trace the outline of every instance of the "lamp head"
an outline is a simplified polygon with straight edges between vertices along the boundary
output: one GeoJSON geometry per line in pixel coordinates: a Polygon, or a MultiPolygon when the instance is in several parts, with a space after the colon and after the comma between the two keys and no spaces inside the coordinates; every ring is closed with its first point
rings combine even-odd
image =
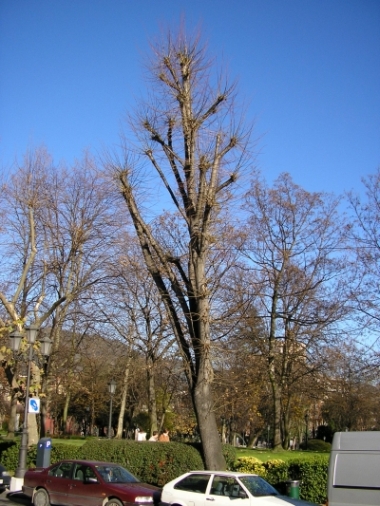
{"type": "Polygon", "coordinates": [[[112,396],[115,392],[116,388],[116,383],[114,379],[113,379],[109,382],[108,386],[109,392],[112,396]]]}
{"type": "Polygon", "coordinates": [[[23,334],[16,330],[9,334],[10,342],[10,346],[13,352],[18,352],[23,336],[23,334]]]}
{"type": "Polygon", "coordinates": [[[37,335],[39,331],[39,326],[34,324],[32,324],[25,328],[27,340],[29,344],[34,344],[36,340],[37,335]]]}

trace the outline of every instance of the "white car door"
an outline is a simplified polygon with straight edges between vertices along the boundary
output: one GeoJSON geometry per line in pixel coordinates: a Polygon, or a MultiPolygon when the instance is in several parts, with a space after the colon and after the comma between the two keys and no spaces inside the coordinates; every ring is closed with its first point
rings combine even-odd
{"type": "Polygon", "coordinates": [[[206,493],[211,476],[210,474],[197,473],[189,475],[175,484],[170,490],[163,489],[161,501],[164,503],[171,504],[179,504],[187,506],[204,506],[206,493]]]}
{"type": "Polygon", "coordinates": [[[251,503],[246,493],[236,480],[235,478],[221,475],[214,475],[212,482],[206,491],[205,500],[203,506],[222,506],[226,505],[231,506],[231,499],[233,499],[233,506],[247,506],[251,503]]]}

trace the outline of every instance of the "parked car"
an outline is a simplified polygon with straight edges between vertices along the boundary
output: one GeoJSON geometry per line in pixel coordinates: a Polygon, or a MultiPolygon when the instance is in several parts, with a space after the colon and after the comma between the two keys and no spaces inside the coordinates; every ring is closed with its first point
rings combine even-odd
{"type": "Polygon", "coordinates": [[[141,482],[127,470],[118,464],[97,461],[75,460],[63,460],[47,468],[37,468],[28,470],[24,475],[23,493],[32,499],[34,506],[47,506],[54,504],[65,506],[122,506],[126,504],[143,505],[149,505],[158,504],[160,499],[160,488],[141,482]]]}
{"type": "Polygon", "coordinates": [[[177,505],[182,506],[204,506],[212,502],[220,506],[258,506],[286,506],[290,504],[301,506],[313,505],[311,503],[297,499],[280,495],[276,489],[258,475],[224,471],[193,471],[176,478],[163,486],[161,498],[161,506],[177,505]]]}
{"type": "Polygon", "coordinates": [[[9,489],[11,477],[9,473],[7,471],[5,467],[1,464],[0,465],[0,492],[2,492],[6,489],[9,489]]]}

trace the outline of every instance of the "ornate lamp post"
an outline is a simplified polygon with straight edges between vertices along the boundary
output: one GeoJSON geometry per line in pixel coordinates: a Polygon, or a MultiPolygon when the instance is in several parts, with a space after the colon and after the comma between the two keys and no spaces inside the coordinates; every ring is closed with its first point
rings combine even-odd
{"type": "Polygon", "coordinates": [[[113,379],[109,382],[108,387],[108,388],[110,395],[110,410],[109,415],[108,434],[108,439],[112,438],[111,437],[112,423],[112,411],[113,395],[115,394],[116,388],[116,383],[114,379],[113,379]]]}
{"type": "MultiPolygon", "coordinates": [[[[29,399],[30,381],[31,365],[33,358],[33,348],[39,329],[38,325],[30,325],[29,327],[25,327],[27,342],[29,346],[28,352],[27,369],[27,377],[25,398],[24,419],[21,438],[18,466],[15,472],[15,478],[23,478],[26,471],[26,463],[28,447],[28,417],[29,399]]],[[[11,348],[14,352],[18,352],[23,336],[20,332],[15,331],[10,334],[10,342],[11,348]]],[[[39,340],[41,344],[41,352],[45,357],[49,356],[51,349],[51,340],[47,337],[39,340]]]]}

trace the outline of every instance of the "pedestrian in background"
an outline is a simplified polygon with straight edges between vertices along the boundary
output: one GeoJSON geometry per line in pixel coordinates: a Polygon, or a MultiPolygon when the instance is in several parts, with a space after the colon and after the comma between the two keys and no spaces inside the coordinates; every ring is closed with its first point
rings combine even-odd
{"type": "Polygon", "coordinates": [[[170,440],[169,436],[169,432],[168,430],[164,428],[158,439],[159,442],[169,442],[170,440]]]}
{"type": "Polygon", "coordinates": [[[157,442],[158,440],[158,431],[153,431],[152,435],[149,439],[149,441],[152,441],[157,442]]]}

